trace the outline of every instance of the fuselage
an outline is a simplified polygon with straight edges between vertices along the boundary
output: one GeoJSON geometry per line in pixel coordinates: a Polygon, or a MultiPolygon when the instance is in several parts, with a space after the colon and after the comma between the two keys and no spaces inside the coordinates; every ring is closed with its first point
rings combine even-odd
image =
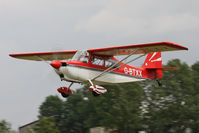
{"type": "MultiPolygon", "coordinates": [[[[110,67],[105,63],[107,63],[105,59],[103,62],[104,63],[95,64],[90,60],[86,61],[88,62],[76,61],[61,61],[61,63],[67,64],[63,66],[61,66],[57,71],[56,69],[57,74],[59,74],[62,80],[64,80],[73,82],[77,82],[86,84],[90,82],[87,82],[92,79],[110,67]]],[[[114,67],[108,72],[93,81],[94,84],[99,84],[99,85],[115,83],[119,83],[132,82],[144,80],[148,77],[145,76],[145,71],[143,68],[139,68],[128,65],[123,65],[123,63],[119,63],[122,67],[115,66],[119,68],[116,69],[114,67]],[[113,69],[115,69],[116,70],[111,71],[113,69]]],[[[116,62],[118,61],[114,58],[111,59],[116,62]]]]}

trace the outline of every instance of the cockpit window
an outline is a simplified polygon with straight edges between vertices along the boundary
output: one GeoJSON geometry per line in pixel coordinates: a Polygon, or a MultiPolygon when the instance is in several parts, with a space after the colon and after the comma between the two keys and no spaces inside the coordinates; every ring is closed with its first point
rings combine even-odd
{"type": "MultiPolygon", "coordinates": [[[[105,67],[110,67],[117,63],[118,62],[112,59],[109,58],[105,60],[105,67]]],[[[119,64],[115,66],[113,67],[115,68],[119,66],[119,64]]]]}
{"type": "Polygon", "coordinates": [[[102,57],[94,56],[92,58],[92,62],[91,60],[92,64],[103,66],[104,66],[104,59],[102,57]]]}
{"type": "Polygon", "coordinates": [[[80,61],[84,63],[88,63],[89,59],[89,56],[85,56],[85,57],[80,58],[80,61]]]}
{"type": "Polygon", "coordinates": [[[80,61],[84,63],[88,63],[89,59],[89,53],[86,51],[77,51],[75,55],[73,56],[72,61],[80,61]]]}

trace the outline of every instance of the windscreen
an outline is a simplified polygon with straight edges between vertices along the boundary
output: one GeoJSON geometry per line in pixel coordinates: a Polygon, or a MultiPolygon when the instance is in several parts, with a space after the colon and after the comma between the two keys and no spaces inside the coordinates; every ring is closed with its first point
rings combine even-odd
{"type": "Polygon", "coordinates": [[[89,55],[90,54],[86,51],[85,51],[79,50],[81,51],[77,51],[74,56],[73,55],[72,61],[81,61],[85,63],[88,63],[89,55]]]}

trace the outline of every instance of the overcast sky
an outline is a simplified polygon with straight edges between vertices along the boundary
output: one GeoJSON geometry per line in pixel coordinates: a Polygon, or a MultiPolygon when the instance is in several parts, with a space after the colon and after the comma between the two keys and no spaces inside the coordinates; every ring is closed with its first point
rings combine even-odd
{"type": "MultiPolygon", "coordinates": [[[[106,47],[113,46],[163,41],[170,41],[188,47],[190,51],[172,52],[163,53],[164,64],[170,59],[179,58],[190,65],[198,61],[199,56],[198,52],[199,46],[198,44],[199,40],[199,1],[195,0],[107,0],[0,0],[0,57],[1,61],[0,92],[0,119],[5,119],[12,123],[14,129],[33,121],[37,120],[38,108],[44,100],[46,96],[59,94],[55,90],[62,85],[57,75],[53,72],[51,67],[42,62],[27,61],[15,59],[8,56],[9,53],[36,52],[44,51],[63,50],[85,49],[106,47]]],[[[79,86],[74,86],[74,88],[79,86]]]]}

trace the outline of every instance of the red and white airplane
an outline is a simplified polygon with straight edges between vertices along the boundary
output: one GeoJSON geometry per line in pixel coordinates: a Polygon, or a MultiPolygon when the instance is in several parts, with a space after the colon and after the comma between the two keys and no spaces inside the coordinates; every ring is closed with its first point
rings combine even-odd
{"type": "Polygon", "coordinates": [[[90,85],[89,90],[92,91],[93,95],[97,96],[108,91],[105,88],[99,85],[111,84],[116,83],[122,83],[140,81],[148,79],[154,80],[163,78],[163,70],[168,69],[173,69],[171,68],[166,68],[162,67],[161,52],[166,51],[188,50],[188,48],[169,42],[156,42],[154,43],[140,44],[112,47],[93,49],[82,51],[76,51],[78,50],[70,51],[43,52],[35,53],[30,53],[10,54],[10,56],[20,59],[40,61],[51,61],[50,64],[54,69],[57,74],[59,75],[61,80],[67,81],[72,83],[67,87],[61,87],[57,89],[59,93],[61,93],[63,97],[67,97],[75,92],[70,89],[73,83],[81,83],[90,85]],[[135,67],[127,64],[134,61],[146,55],[147,55],[146,59],[144,63],[141,67],[135,67]],[[139,54],[141,55],[130,60],[125,63],[123,62],[133,55],[136,55],[139,54]],[[113,56],[119,56],[122,55],[127,55],[119,61],[113,56]]]}

